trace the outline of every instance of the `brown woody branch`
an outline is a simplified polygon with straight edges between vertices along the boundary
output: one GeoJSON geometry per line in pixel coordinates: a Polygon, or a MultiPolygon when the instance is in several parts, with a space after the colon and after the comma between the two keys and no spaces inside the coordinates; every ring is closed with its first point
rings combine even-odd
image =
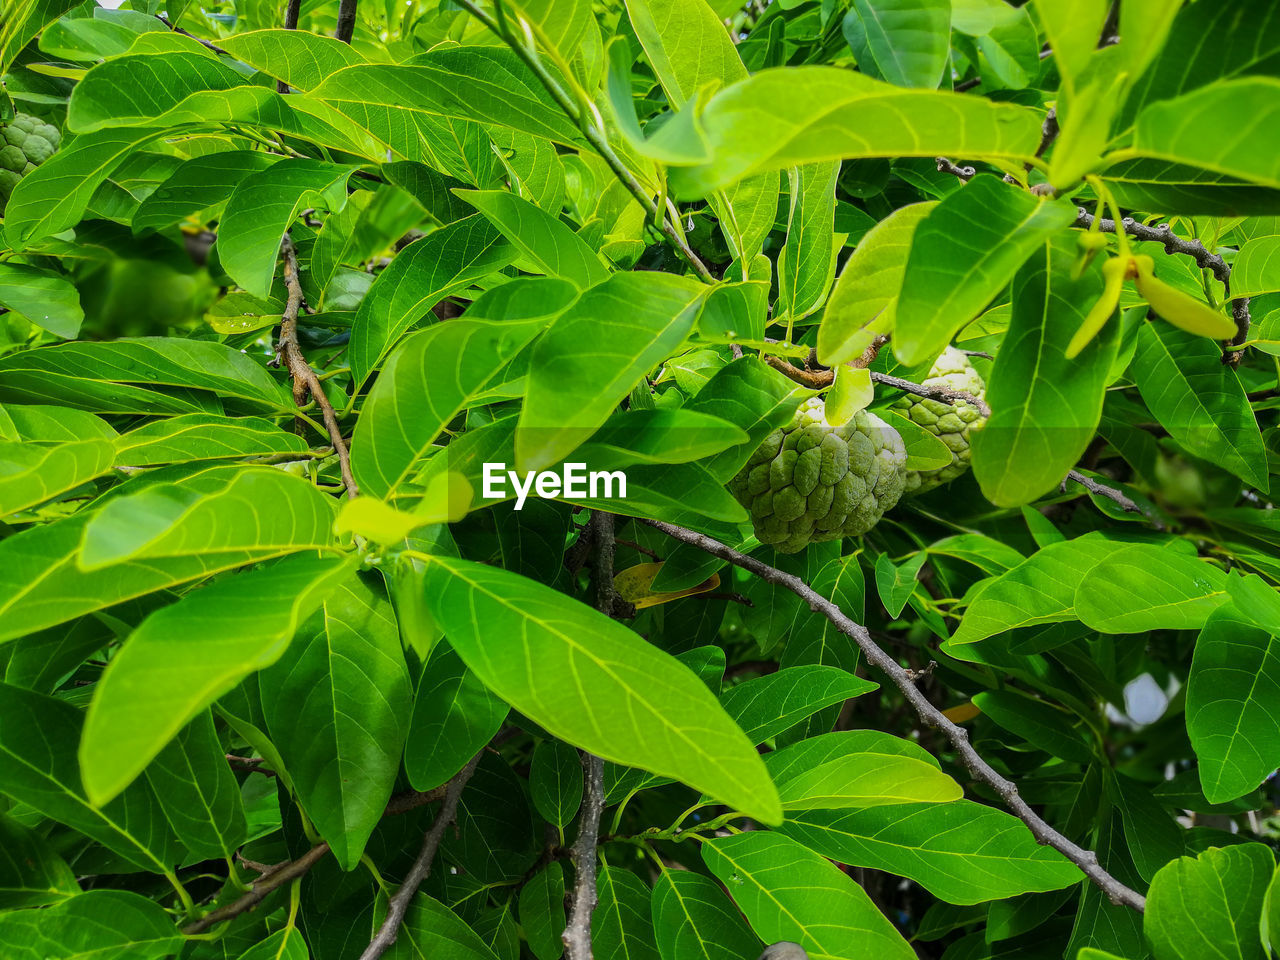
{"type": "MultiPolygon", "coordinates": [[[[1167,529],[1164,523],[1158,518],[1143,508],[1120,490],[1104,484],[1076,470],[1071,470],[1067,475],[1067,479],[1074,481],[1082,486],[1091,493],[1110,499],[1127,512],[1137,513],[1146,517],[1155,529],[1162,531],[1167,529]]],[[[1065,479],[1062,485],[1065,489],[1065,479]]]]}
{"type": "MultiPolygon", "coordinates": [[[[964,391],[952,390],[944,387],[919,384],[876,371],[870,371],[872,381],[919,396],[949,403],[967,402],[975,407],[983,417],[989,417],[991,412],[987,404],[980,398],[964,391]]],[[[767,364],[796,382],[811,389],[827,389],[834,381],[834,373],[830,370],[811,370],[797,367],[781,357],[765,354],[763,358],[767,364]]]]}
{"type": "Polygon", "coordinates": [[[826,617],[833,625],[857,644],[866,659],[891,679],[924,723],[942,731],[975,778],[990,787],[1028,828],[1039,843],[1051,846],[1073,863],[1115,903],[1128,906],[1140,912],[1145,909],[1145,897],[1108,873],[1099,863],[1095,853],[1078,845],[1050,825],[1022,799],[1015,783],[1005,778],[980,756],[969,742],[968,732],[947,718],[916,686],[913,676],[875,642],[865,628],[845,615],[836,604],[823,597],[797,576],[783,572],[700,533],[658,521],[641,520],[677,539],[749,571],[770,583],[792,591],[806,603],[811,610],[826,617]]]}
{"type": "Polygon", "coordinates": [[[395,943],[402,922],[411,901],[421,884],[429,875],[431,866],[446,829],[454,820],[461,792],[471,777],[483,753],[482,749],[446,785],[443,804],[426,835],[420,852],[397,892],[391,897],[387,914],[369,945],[360,956],[360,960],[377,960],[395,943]]]}
{"type": "Polygon", "coordinates": [[[354,33],[357,9],[357,0],[340,0],[335,37],[342,42],[350,44],[354,33]]]}
{"type": "Polygon", "coordinates": [[[282,315],[275,365],[285,364],[292,378],[292,393],[295,403],[300,407],[305,406],[308,392],[320,408],[325,426],[338,457],[341,473],[348,497],[354,499],[359,491],[351,471],[349,451],[338,424],[336,414],[324,391],[322,384],[302,352],[297,337],[298,319],[303,306],[303,297],[296,251],[287,233],[282,240],[281,250],[284,261],[284,278],[287,292],[286,305],[282,315]]]}

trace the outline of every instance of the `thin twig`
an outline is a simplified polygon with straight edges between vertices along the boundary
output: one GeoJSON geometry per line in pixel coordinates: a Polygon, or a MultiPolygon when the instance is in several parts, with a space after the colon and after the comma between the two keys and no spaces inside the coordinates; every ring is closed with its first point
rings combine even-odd
{"type": "Polygon", "coordinates": [[[1067,475],[1067,479],[1074,481],[1082,486],[1091,493],[1110,499],[1126,511],[1139,514],[1147,518],[1154,528],[1161,531],[1167,530],[1165,524],[1158,518],[1143,508],[1120,490],[1101,483],[1077,470],[1071,470],[1067,475]]]}
{"type": "Polygon", "coordinates": [[[478,19],[509,46],[530,69],[567,116],[579,126],[588,141],[646,212],[649,218],[693,269],[700,279],[710,284],[718,281],[688,244],[650,195],[612,149],[602,125],[585,115],[578,105],[562,88],[542,62],[535,49],[513,35],[501,24],[470,0],[456,0],[460,5],[478,19]]]}
{"type": "Polygon", "coordinates": [[[656,561],[661,562],[661,558],[657,552],[651,549],[633,541],[620,538],[616,538],[615,543],[620,546],[624,546],[650,557],[656,561]]]}
{"type": "Polygon", "coordinates": [[[421,884],[429,875],[432,863],[447,827],[454,819],[462,790],[471,777],[482,755],[482,749],[447,784],[444,801],[424,839],[423,847],[400,887],[390,900],[387,914],[374,937],[361,955],[359,960],[377,960],[395,943],[402,922],[411,901],[421,884]]]}
{"type": "MultiPolygon", "coordinates": [[[[1042,157],[1049,147],[1055,140],[1060,130],[1056,113],[1056,108],[1052,108],[1047,113],[1042,125],[1041,140],[1035,155],[1038,158],[1042,157]]],[[[1028,162],[1024,167],[1028,170],[1032,169],[1032,164],[1028,162]]]]}
{"type": "Polygon", "coordinates": [[[152,15],[158,20],[174,32],[195,40],[203,46],[216,54],[226,54],[226,51],[207,40],[197,36],[171,22],[164,16],[157,14],[152,15]]]}
{"type": "MultiPolygon", "coordinates": [[[[975,407],[983,417],[990,417],[991,411],[985,401],[975,395],[941,386],[920,384],[876,371],[871,371],[870,376],[873,381],[919,396],[949,403],[966,402],[975,407]]],[[[763,358],[767,364],[801,385],[814,389],[827,389],[834,381],[834,373],[830,370],[807,370],[795,366],[783,358],[765,354],[763,358]]]]}
{"type": "Polygon", "coordinates": [[[231,919],[254,908],[266,898],[269,894],[309,871],[330,849],[327,842],[321,842],[295,860],[288,861],[253,883],[251,889],[236,900],[213,911],[202,918],[183,927],[181,932],[188,936],[204,932],[222,921],[231,919]]]}
{"type": "Polygon", "coordinates": [[[700,533],[662,522],[641,519],[646,523],[681,541],[747,570],[770,583],[790,590],[806,602],[811,610],[822,615],[858,645],[864,657],[892,680],[923,722],[942,731],[973,775],[994,790],[1018,818],[1023,821],[1039,843],[1051,846],[1073,863],[1115,903],[1126,905],[1140,912],[1145,909],[1145,897],[1125,885],[1102,868],[1094,852],[1081,847],[1052,827],[1022,799],[1015,784],[1001,775],[974,750],[969,741],[968,732],[951,721],[918,689],[911,674],[873,640],[866,628],[846,616],[836,604],[823,597],[800,578],[777,569],[700,533]]]}
{"type": "Polygon", "coordinates": [[[324,391],[322,384],[302,352],[297,337],[298,318],[303,305],[303,293],[299,278],[299,270],[296,251],[287,233],[282,240],[281,250],[284,261],[284,277],[287,293],[286,306],[281,318],[280,335],[277,346],[276,365],[284,364],[290,372],[293,383],[292,392],[295,403],[300,407],[305,406],[308,392],[320,408],[325,426],[338,457],[342,477],[348,497],[354,499],[358,494],[358,488],[351,471],[349,451],[338,424],[336,414],[324,391]]]}
{"type": "Polygon", "coordinates": [[[350,44],[354,33],[357,9],[357,0],[340,0],[335,37],[342,42],[350,44]]]}
{"type": "MultiPolygon", "coordinates": [[[[1161,244],[1167,253],[1190,256],[1200,268],[1209,270],[1224,286],[1224,295],[1230,298],[1231,266],[1220,256],[1212,253],[1198,240],[1186,240],[1176,235],[1166,222],[1152,227],[1127,217],[1122,219],[1121,226],[1126,234],[1137,239],[1161,244]]],[[[1232,298],[1232,315],[1237,327],[1236,335],[1229,341],[1229,347],[1238,347],[1247,341],[1251,322],[1250,313],[1250,299],[1246,297],[1232,298]]],[[[1095,222],[1095,217],[1080,207],[1073,226],[1087,229],[1095,222]]],[[[1234,367],[1240,362],[1243,350],[1227,350],[1223,361],[1234,367]]],[[[1103,232],[1116,233],[1116,224],[1113,219],[1099,218],[1097,228],[1103,232]]]]}
{"type": "Polygon", "coordinates": [[[962,166],[958,166],[946,157],[941,156],[934,158],[938,171],[952,174],[963,181],[967,181],[976,175],[976,168],[970,165],[962,166]]]}

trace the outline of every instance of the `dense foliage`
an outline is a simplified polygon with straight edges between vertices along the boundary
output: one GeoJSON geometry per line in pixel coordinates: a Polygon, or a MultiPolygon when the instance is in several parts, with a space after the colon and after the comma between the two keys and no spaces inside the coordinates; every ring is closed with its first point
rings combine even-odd
{"type": "Polygon", "coordinates": [[[129,0],[118,10],[72,0],[5,0],[0,19],[0,953],[6,960],[423,957],[482,960],[753,960],[768,944],[796,943],[813,958],[1262,960],[1280,948],[1274,773],[1280,762],[1280,523],[1268,487],[1280,457],[1280,15],[1271,0],[751,0],[276,0],[129,0]]]}

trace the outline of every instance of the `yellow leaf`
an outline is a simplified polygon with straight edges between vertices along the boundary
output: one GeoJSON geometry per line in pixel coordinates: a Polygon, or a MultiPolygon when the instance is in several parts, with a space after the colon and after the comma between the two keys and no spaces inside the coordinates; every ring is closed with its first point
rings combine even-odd
{"type": "Polygon", "coordinates": [[[639,609],[714,590],[720,585],[719,575],[715,574],[698,585],[680,591],[656,593],[651,590],[651,585],[663,566],[663,562],[639,564],[618,572],[614,578],[614,586],[621,598],[639,609]]]}
{"type": "Polygon", "coordinates": [[[943,711],[943,715],[953,722],[958,724],[966,722],[978,716],[981,712],[977,706],[971,703],[965,703],[948,709],[943,711]]]}
{"type": "Polygon", "coordinates": [[[1235,322],[1206,303],[1173,287],[1156,277],[1153,272],[1154,264],[1152,258],[1144,256],[1134,257],[1137,265],[1137,276],[1135,282],[1138,291],[1152,308],[1162,319],[1190,333],[1215,339],[1229,339],[1236,334],[1235,322]]]}

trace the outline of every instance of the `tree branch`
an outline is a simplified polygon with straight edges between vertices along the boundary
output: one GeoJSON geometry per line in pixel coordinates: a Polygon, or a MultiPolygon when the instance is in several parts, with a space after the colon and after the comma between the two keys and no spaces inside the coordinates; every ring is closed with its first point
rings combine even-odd
{"type": "Polygon", "coordinates": [[[1140,912],[1145,909],[1145,897],[1123,884],[1101,867],[1094,852],[1081,847],[1052,827],[1022,799],[1015,784],[1001,775],[974,750],[969,741],[968,732],[954,723],[938,710],[916,686],[911,675],[873,640],[864,626],[853,621],[835,604],[820,595],[798,577],[784,572],[699,533],[659,521],[640,519],[672,537],[747,570],[772,584],[790,590],[857,644],[866,659],[887,675],[895,684],[923,722],[942,731],[975,778],[992,788],[1019,819],[1023,821],[1039,843],[1051,846],[1073,863],[1115,903],[1126,905],[1140,912]]]}
{"type": "MultiPolygon", "coordinates": [[[[1155,529],[1162,531],[1167,529],[1165,525],[1158,517],[1154,516],[1121,491],[1091,478],[1077,470],[1071,470],[1067,475],[1067,479],[1074,481],[1090,492],[1110,499],[1126,511],[1139,514],[1145,517],[1155,529]]],[[[1065,479],[1063,485],[1065,489],[1065,479]]]]}
{"type": "Polygon", "coordinates": [[[284,364],[290,372],[293,382],[292,395],[299,408],[305,405],[308,392],[319,406],[330,439],[338,456],[341,473],[348,497],[354,499],[359,491],[351,471],[349,451],[341,433],[333,406],[329,401],[321,383],[302,352],[297,337],[297,323],[303,304],[303,293],[299,278],[299,270],[296,252],[290,237],[286,234],[282,241],[281,250],[284,261],[284,277],[287,293],[286,305],[282,316],[275,365],[284,364]]]}
{"type": "Polygon", "coordinates": [[[681,256],[689,263],[700,279],[707,283],[717,283],[716,279],[659,207],[657,203],[620,159],[610,145],[602,121],[596,122],[584,115],[578,104],[564,91],[542,62],[530,38],[529,45],[511,34],[505,27],[470,0],[456,0],[460,5],[479,20],[509,46],[529,68],[569,118],[577,124],[586,138],[681,256]]]}
{"type": "Polygon", "coordinates": [[[395,943],[402,922],[411,901],[421,884],[429,875],[432,863],[447,827],[453,822],[462,790],[471,777],[483,753],[482,749],[447,784],[443,804],[425,837],[421,851],[397,892],[391,897],[387,914],[377,932],[361,956],[359,960],[377,960],[395,943]]]}
{"type": "MultiPolygon", "coordinates": [[[[953,390],[945,387],[920,384],[876,371],[871,371],[870,376],[873,381],[919,396],[949,403],[966,402],[974,406],[984,418],[991,415],[990,407],[981,398],[963,391],[953,390]]],[[[767,364],[796,382],[811,389],[827,389],[834,381],[834,373],[830,370],[814,371],[797,367],[781,357],[765,354],[763,358],[767,364]]]]}
{"type": "Polygon", "coordinates": [[[354,33],[357,10],[357,0],[340,0],[335,37],[342,42],[350,44],[354,33]]]}
{"type": "MultiPolygon", "coordinates": [[[[1231,268],[1222,257],[1207,250],[1200,240],[1186,240],[1174,234],[1168,224],[1164,223],[1152,227],[1127,217],[1121,220],[1120,226],[1126,234],[1137,239],[1161,244],[1167,253],[1189,256],[1203,269],[1210,270],[1216,278],[1224,284],[1225,296],[1230,297],[1231,268]]],[[[1251,322],[1248,297],[1239,297],[1231,300],[1233,317],[1238,331],[1227,345],[1237,348],[1247,340],[1251,322]]],[[[1088,229],[1097,219],[1099,231],[1116,233],[1114,219],[1095,217],[1082,208],[1078,208],[1077,218],[1073,226],[1088,229]]],[[[1242,350],[1228,350],[1223,361],[1233,366],[1237,366],[1243,354],[1242,350]]]]}

